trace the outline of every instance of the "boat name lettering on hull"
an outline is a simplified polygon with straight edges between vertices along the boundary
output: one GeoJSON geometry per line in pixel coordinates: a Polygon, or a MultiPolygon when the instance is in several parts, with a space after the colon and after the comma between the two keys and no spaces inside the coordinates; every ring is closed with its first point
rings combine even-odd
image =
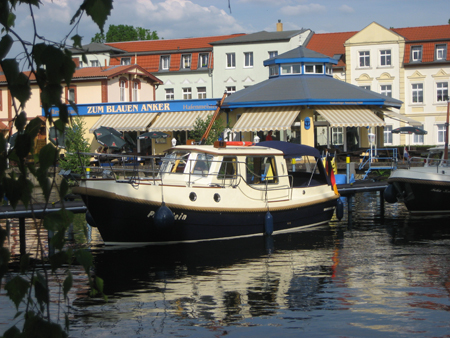
{"type": "Polygon", "coordinates": [[[430,190],[432,191],[431,192],[446,193],[450,193],[450,191],[446,189],[442,190],[440,189],[434,188],[430,190]]]}
{"type": "MultiPolygon", "coordinates": [[[[183,213],[179,214],[174,214],[174,219],[177,220],[185,220],[187,219],[187,215],[183,213]]],[[[147,218],[151,218],[150,217],[154,218],[155,214],[155,211],[150,211],[148,215],[147,214],[147,218]]]]}

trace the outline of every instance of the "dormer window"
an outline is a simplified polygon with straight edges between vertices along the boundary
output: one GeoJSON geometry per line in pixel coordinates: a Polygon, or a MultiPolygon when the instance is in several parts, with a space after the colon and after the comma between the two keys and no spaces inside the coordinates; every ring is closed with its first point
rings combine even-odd
{"type": "Polygon", "coordinates": [[[279,69],[278,65],[273,65],[269,67],[269,76],[278,76],[279,74],[279,69]]]}
{"type": "Polygon", "coordinates": [[[160,68],[162,70],[169,70],[170,64],[170,56],[168,55],[163,55],[162,57],[161,55],[160,68]]]}
{"type": "Polygon", "coordinates": [[[121,65],[131,65],[131,57],[124,57],[122,58],[121,59],[121,65]]]}
{"type": "Polygon", "coordinates": [[[332,66],[331,64],[327,64],[326,67],[326,74],[331,75],[332,75],[333,71],[332,70],[332,66]]]}
{"type": "Polygon", "coordinates": [[[412,46],[411,49],[411,61],[414,62],[420,62],[422,59],[422,46],[412,46]]]}
{"type": "Polygon", "coordinates": [[[300,74],[301,72],[301,65],[299,64],[286,64],[281,66],[281,74],[300,74]]]}
{"type": "Polygon", "coordinates": [[[324,73],[323,68],[323,64],[309,64],[305,65],[305,73],[308,74],[322,74],[324,73]]]}
{"type": "Polygon", "coordinates": [[[441,45],[436,45],[435,54],[435,60],[446,60],[447,49],[447,45],[445,44],[439,44],[441,45]]]}
{"type": "Polygon", "coordinates": [[[206,53],[202,53],[200,54],[199,55],[199,68],[207,68],[208,66],[208,54],[206,53]]]}
{"type": "Polygon", "coordinates": [[[186,55],[182,55],[182,63],[181,65],[182,69],[190,69],[191,67],[191,55],[189,54],[184,54],[186,55]]]}

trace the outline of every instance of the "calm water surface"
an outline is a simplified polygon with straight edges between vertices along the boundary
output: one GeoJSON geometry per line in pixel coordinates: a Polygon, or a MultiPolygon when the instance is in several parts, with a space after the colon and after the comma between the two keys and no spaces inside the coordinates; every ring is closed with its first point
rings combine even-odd
{"type": "MultiPolygon", "coordinates": [[[[94,228],[90,245],[95,257],[96,274],[104,279],[108,302],[86,297],[86,279],[78,278],[72,295],[73,305],[70,337],[221,337],[450,337],[450,218],[411,218],[402,205],[387,204],[384,219],[379,214],[378,195],[374,193],[359,194],[354,203],[354,214],[351,226],[344,220],[325,226],[266,239],[260,238],[180,245],[133,248],[104,247],[94,228]]],[[[3,313],[0,317],[3,323],[8,315],[14,316],[14,311],[4,312],[8,308],[2,295],[0,303],[3,313]]],[[[0,325],[0,334],[6,327],[0,325]]]]}

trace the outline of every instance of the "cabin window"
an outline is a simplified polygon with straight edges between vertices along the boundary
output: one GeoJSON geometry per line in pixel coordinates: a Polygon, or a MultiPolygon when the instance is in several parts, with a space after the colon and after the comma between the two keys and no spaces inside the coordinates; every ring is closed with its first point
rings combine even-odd
{"type": "Polygon", "coordinates": [[[265,184],[278,183],[278,178],[277,176],[274,157],[254,156],[256,157],[247,157],[246,162],[246,179],[248,184],[265,184]]]}
{"type": "Polygon", "coordinates": [[[237,158],[235,157],[224,157],[217,177],[219,179],[229,179],[236,178],[237,172],[237,158]]]}
{"type": "Polygon", "coordinates": [[[192,174],[205,175],[209,174],[208,173],[212,163],[213,157],[212,155],[201,153],[197,155],[197,158],[194,165],[193,164],[193,169],[192,174]]]}
{"type": "Polygon", "coordinates": [[[163,173],[183,173],[190,153],[186,152],[175,152],[168,154],[162,159],[162,163],[160,168],[160,172],[163,173]]]}

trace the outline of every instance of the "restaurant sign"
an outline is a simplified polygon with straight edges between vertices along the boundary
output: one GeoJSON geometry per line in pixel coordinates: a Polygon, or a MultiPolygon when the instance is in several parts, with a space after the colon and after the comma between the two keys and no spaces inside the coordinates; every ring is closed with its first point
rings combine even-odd
{"type": "MultiPolygon", "coordinates": [[[[144,113],[175,112],[184,111],[215,110],[218,99],[205,99],[203,100],[182,100],[160,101],[137,102],[121,103],[80,104],[77,104],[78,111],[78,115],[83,116],[90,116],[108,114],[144,113]]],[[[52,116],[59,116],[59,109],[54,106],[51,110],[52,116]]],[[[69,114],[75,114],[73,107],[68,105],[69,114]]],[[[44,110],[42,110],[42,115],[45,116],[44,110]]]]}

